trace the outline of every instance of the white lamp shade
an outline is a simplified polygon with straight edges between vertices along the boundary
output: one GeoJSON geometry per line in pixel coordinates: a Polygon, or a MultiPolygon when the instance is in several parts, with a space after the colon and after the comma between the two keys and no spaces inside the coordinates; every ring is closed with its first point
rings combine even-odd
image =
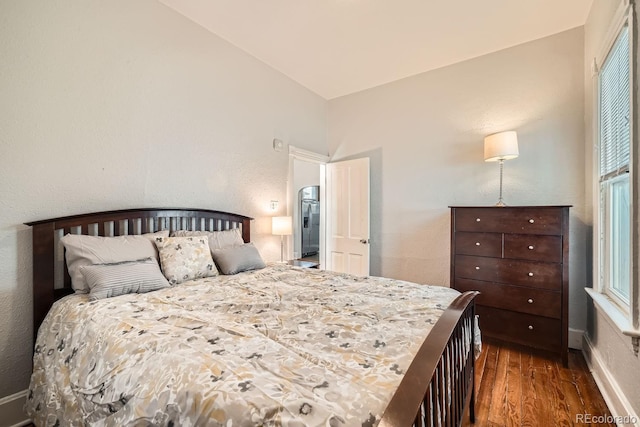
{"type": "Polygon", "coordinates": [[[514,159],[519,156],[517,135],[516,131],[507,131],[490,135],[484,138],[484,160],[488,162],[493,161],[514,159]]]}
{"type": "Polygon", "coordinates": [[[292,217],[288,216],[283,216],[281,217],[272,217],[272,235],[292,235],[292,217]]]}

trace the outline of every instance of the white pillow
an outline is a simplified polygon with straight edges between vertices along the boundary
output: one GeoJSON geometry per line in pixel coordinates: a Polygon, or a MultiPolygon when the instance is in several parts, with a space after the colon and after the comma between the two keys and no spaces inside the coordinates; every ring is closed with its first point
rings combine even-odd
{"type": "Polygon", "coordinates": [[[156,249],[152,241],[156,238],[168,236],[168,230],[140,235],[131,235],[112,237],[107,237],[67,234],[60,239],[66,250],[65,256],[69,273],[72,281],[72,288],[79,293],[86,293],[90,290],[80,269],[82,265],[107,264],[129,261],[135,261],[151,257],[157,261],[158,257],[156,249]]]}
{"type": "Polygon", "coordinates": [[[168,237],[156,238],[155,243],[159,252],[159,256],[163,274],[172,285],[178,284],[185,281],[206,277],[219,275],[213,261],[206,236],[193,236],[191,237],[168,237]]]}
{"type": "Polygon", "coordinates": [[[207,236],[210,249],[212,250],[221,249],[233,246],[243,245],[245,242],[243,241],[240,228],[218,231],[198,231],[178,230],[173,232],[172,236],[178,237],[195,236],[207,236]]]}
{"type": "Polygon", "coordinates": [[[157,261],[151,257],[144,260],[111,264],[84,265],[79,268],[82,273],[87,284],[90,289],[90,300],[94,300],[112,297],[132,293],[144,293],[169,287],[171,286],[161,272],[157,261]]]}

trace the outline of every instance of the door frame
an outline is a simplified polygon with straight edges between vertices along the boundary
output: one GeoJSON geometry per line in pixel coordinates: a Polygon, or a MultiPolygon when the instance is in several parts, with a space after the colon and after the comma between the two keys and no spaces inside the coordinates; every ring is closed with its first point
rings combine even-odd
{"type": "MultiPolygon", "coordinates": [[[[326,227],[325,223],[326,217],[326,199],[325,195],[326,187],[326,177],[325,166],[330,160],[330,156],[317,153],[290,145],[288,146],[289,156],[288,167],[287,200],[287,215],[293,217],[293,211],[297,206],[297,191],[293,188],[294,184],[294,160],[317,164],[320,169],[320,183],[319,181],[320,191],[319,197],[320,205],[320,227],[319,250],[319,256],[320,268],[323,269],[325,264],[326,232],[326,227]]],[[[288,253],[288,259],[293,259],[293,249],[296,244],[291,244],[288,253]]]]}

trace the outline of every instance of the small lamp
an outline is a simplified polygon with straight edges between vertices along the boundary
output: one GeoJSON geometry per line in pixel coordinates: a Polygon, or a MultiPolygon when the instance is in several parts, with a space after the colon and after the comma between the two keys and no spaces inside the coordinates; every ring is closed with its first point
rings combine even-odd
{"type": "Polygon", "coordinates": [[[502,207],[506,206],[502,196],[503,166],[504,160],[507,160],[517,158],[519,154],[518,147],[517,133],[514,131],[506,131],[490,135],[484,138],[484,161],[489,162],[498,161],[500,166],[500,187],[499,199],[497,205],[495,206],[502,207]]]}
{"type": "Polygon", "coordinates": [[[281,263],[284,263],[284,237],[292,234],[292,216],[284,216],[280,217],[272,217],[272,235],[280,235],[281,239],[281,263]]]}

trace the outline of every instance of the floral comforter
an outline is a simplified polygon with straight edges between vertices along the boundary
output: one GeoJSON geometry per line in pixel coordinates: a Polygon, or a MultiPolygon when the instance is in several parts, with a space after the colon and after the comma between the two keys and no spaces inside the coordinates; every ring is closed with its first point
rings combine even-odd
{"type": "Polygon", "coordinates": [[[157,425],[178,426],[245,426],[264,425],[311,426],[375,426],[413,358],[434,323],[458,294],[455,290],[380,278],[363,278],[327,272],[277,265],[256,271],[197,280],[146,294],[133,294],[89,302],[87,295],[73,295],[56,302],[41,327],[35,348],[34,367],[26,408],[37,426],[72,425],[121,426],[157,425]]]}

